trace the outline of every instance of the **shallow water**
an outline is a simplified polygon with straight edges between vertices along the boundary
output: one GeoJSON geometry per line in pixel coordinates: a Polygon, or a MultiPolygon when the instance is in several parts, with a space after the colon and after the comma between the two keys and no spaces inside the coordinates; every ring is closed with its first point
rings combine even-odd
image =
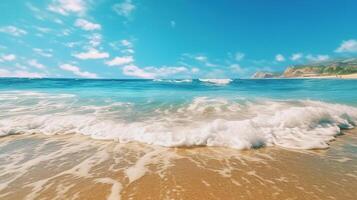
{"type": "Polygon", "coordinates": [[[344,134],[326,150],[287,150],[272,147],[241,151],[229,148],[209,147],[187,148],[167,148],[136,143],[124,144],[112,141],[93,140],[87,137],[79,135],[59,135],[48,137],[40,134],[30,135],[16,135],[0,138],[0,199],[151,199],[324,199],[338,199],[351,200],[357,198],[355,190],[357,186],[357,143],[356,132],[351,131],[344,134]]]}

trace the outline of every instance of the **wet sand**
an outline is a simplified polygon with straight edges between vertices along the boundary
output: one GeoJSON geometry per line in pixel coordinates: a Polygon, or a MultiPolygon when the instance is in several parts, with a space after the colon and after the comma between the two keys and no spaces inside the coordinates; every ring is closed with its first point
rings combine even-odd
{"type": "Polygon", "coordinates": [[[303,150],[295,151],[272,147],[241,151],[236,149],[206,147],[192,148],[167,148],[133,143],[127,144],[121,144],[115,141],[102,141],[90,139],[84,136],[76,135],[59,136],[31,135],[15,135],[0,138],[0,199],[138,199],[325,199],[337,199],[350,200],[357,199],[357,134],[355,130],[347,132],[332,142],[328,150],[303,150]]]}

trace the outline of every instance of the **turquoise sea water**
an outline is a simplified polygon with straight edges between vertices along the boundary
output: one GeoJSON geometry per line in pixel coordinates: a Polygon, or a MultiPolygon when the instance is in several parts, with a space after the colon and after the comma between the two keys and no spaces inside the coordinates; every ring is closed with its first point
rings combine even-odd
{"type": "Polygon", "coordinates": [[[129,101],[138,102],[155,101],[158,103],[182,102],[189,101],[196,97],[207,96],[207,97],[242,98],[255,99],[260,98],[283,99],[297,99],[304,100],[308,99],[347,104],[352,105],[357,105],[357,80],[326,79],[262,79],[252,80],[248,79],[238,80],[234,80],[228,84],[217,84],[202,82],[198,80],[192,80],[192,82],[188,82],[177,80],[103,80],[81,79],[24,79],[11,78],[7,79],[0,79],[0,92],[17,91],[35,91],[53,94],[58,94],[63,93],[76,95],[80,98],[97,101],[99,102],[108,99],[122,101],[129,101]]]}
{"type": "Polygon", "coordinates": [[[357,121],[357,80],[325,79],[286,79],[248,80],[165,80],[96,80],[74,79],[29,79],[5,78],[0,80],[0,135],[38,133],[50,135],[57,134],[71,134],[75,133],[87,135],[95,139],[113,139],[122,142],[140,142],[171,147],[176,146],[193,146],[197,145],[218,146],[224,146],[241,149],[259,146],[280,146],[290,148],[326,148],[331,140],[340,133],[341,129],[353,128],[357,121]]]}

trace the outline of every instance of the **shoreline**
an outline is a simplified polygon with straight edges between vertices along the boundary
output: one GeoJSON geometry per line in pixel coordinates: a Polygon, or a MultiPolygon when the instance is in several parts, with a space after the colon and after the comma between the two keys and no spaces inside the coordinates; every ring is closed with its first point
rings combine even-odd
{"type": "Polygon", "coordinates": [[[308,78],[313,79],[357,79],[357,73],[353,73],[355,74],[338,75],[332,75],[320,76],[316,76],[300,77],[291,77],[294,78],[300,78],[304,79],[305,78],[310,79],[308,78]]]}
{"type": "Polygon", "coordinates": [[[176,199],[218,199],[323,199],[333,198],[338,199],[356,199],[357,195],[354,189],[357,185],[357,145],[356,129],[346,131],[330,144],[330,148],[325,150],[289,150],[281,148],[269,147],[247,150],[238,150],[220,147],[169,148],[133,143],[123,144],[113,141],[94,140],[80,135],[63,135],[47,136],[38,134],[32,135],[13,135],[0,138],[0,164],[1,170],[0,199],[50,199],[61,198],[86,199],[90,198],[103,199],[176,199]]]}
{"type": "Polygon", "coordinates": [[[335,75],[319,76],[315,76],[297,77],[283,77],[265,78],[249,78],[252,79],[259,79],[257,80],[266,79],[280,79],[284,80],[295,79],[336,79],[334,80],[341,79],[350,79],[352,80],[357,79],[357,73],[353,73],[355,74],[339,75],[335,75]]]}

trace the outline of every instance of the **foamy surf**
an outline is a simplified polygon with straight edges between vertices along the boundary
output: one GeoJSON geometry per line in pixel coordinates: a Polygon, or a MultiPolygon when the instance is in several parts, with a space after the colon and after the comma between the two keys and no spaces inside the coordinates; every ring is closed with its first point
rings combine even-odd
{"type": "Polygon", "coordinates": [[[66,134],[79,134],[86,135],[94,139],[115,140],[123,143],[132,142],[137,142],[168,147],[180,147],[213,146],[241,149],[248,149],[269,146],[275,146],[294,149],[319,149],[328,148],[330,141],[340,134],[342,129],[349,129],[354,127],[357,121],[357,108],[350,106],[308,100],[292,101],[261,100],[256,101],[244,100],[233,100],[222,98],[196,97],[191,102],[167,106],[157,106],[145,111],[134,103],[122,102],[114,102],[103,105],[91,105],[87,102],[83,105],[79,103],[76,96],[63,94],[57,95],[51,95],[43,93],[24,94],[16,93],[8,93],[0,95],[1,99],[11,99],[11,103],[5,101],[0,107],[3,112],[0,116],[0,136],[15,134],[43,134],[47,135],[66,134]],[[143,115],[136,115],[141,111],[143,115]]]}
{"type": "Polygon", "coordinates": [[[192,79],[155,79],[152,81],[156,82],[160,82],[175,83],[191,83],[192,81],[192,79]]]}
{"type": "Polygon", "coordinates": [[[221,85],[226,85],[233,81],[232,79],[198,79],[199,81],[212,84],[221,85]]]}

